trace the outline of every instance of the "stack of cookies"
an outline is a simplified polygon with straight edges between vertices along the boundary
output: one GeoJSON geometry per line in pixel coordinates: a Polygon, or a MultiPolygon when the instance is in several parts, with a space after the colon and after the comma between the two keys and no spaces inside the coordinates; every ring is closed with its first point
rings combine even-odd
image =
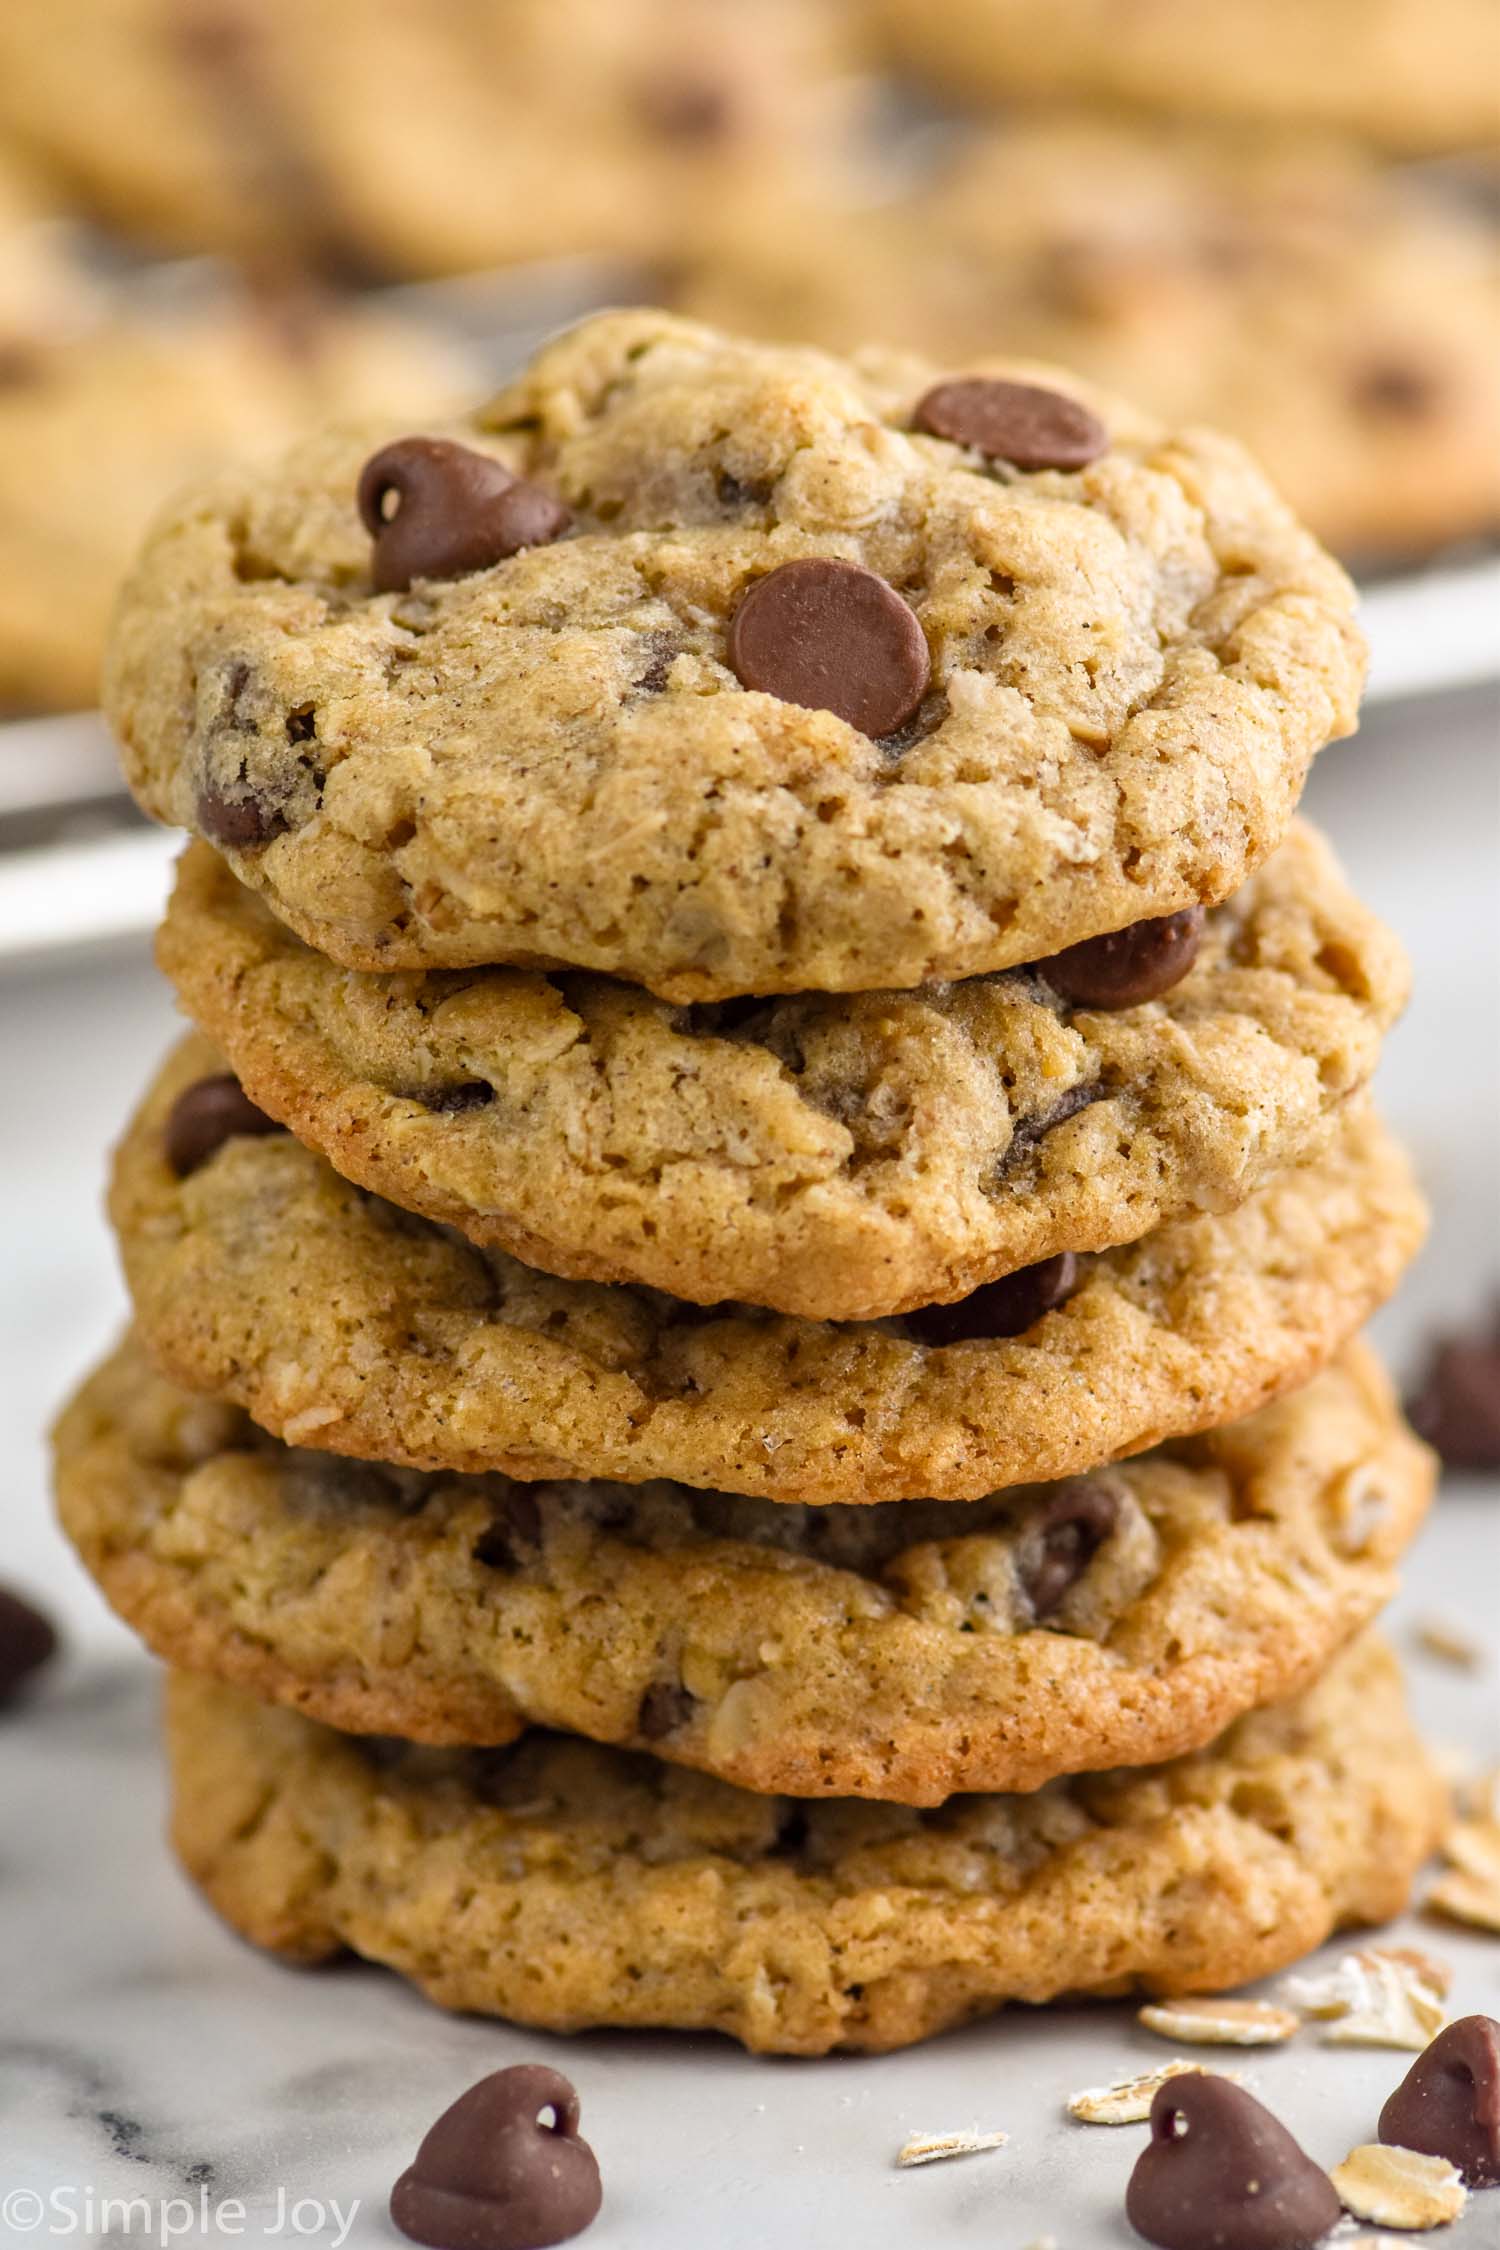
{"type": "Polygon", "coordinates": [[[1232,1986],[1401,1905],[1441,1813],[1389,1656],[1365,1634],[1428,1500],[1430,1467],[1357,1330],[1397,1282],[1422,1233],[1420,1198],[1363,1091],[1405,991],[1402,956],[1294,809],[1312,754],[1353,725],[1363,660],[1347,581],[1229,440],[1165,429],[1054,371],[829,360],[634,311],[585,323],[472,417],[415,434],[343,429],[187,497],[157,525],[117,614],[108,695],[132,787],[150,813],[193,830],[159,948],[194,1031],[163,1066],[120,1146],[112,1200],[137,1326],[62,1416],[57,1447],[63,1521],[108,1598],[166,1661],[177,1852],[218,1909],[256,1943],[305,1961],[348,1948],[401,1970],[442,2003],[553,2027],[677,2024],[792,2053],[897,2046],[1016,1998],[1232,1986]]]}

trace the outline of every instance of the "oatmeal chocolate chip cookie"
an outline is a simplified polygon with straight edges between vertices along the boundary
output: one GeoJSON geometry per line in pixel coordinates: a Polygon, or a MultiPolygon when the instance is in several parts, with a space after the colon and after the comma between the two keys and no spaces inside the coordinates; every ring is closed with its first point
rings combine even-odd
{"type": "Polygon", "coordinates": [[[1386,1601],[1432,1488],[1432,1459],[1403,1426],[1383,1374],[1362,1346],[1255,1418],[1085,1476],[967,1502],[916,1501],[807,1510],[671,1484],[532,1483],[404,1471],[280,1445],[238,1412],[155,1377],[134,1337],[85,1386],[56,1433],[61,1519],[107,1596],[158,1654],[335,1725],[437,1743],[507,1741],[525,1721],[636,1747],[755,1789],[937,1803],[957,1789],[1036,1787],[1058,1773],[1171,1756],[1202,1745],[1247,1708],[1298,1691],[1386,1601]]]}
{"type": "Polygon", "coordinates": [[[1003,345],[1066,365],[1143,403],[1174,427],[1204,421],[1240,437],[1311,526],[1343,554],[1403,555],[1500,528],[1500,224],[1481,205],[1337,144],[1293,135],[1220,135],[1096,120],[1025,120],[965,137],[939,170],[907,194],[862,207],[828,194],[821,202],[764,193],[704,210],[702,240],[678,288],[685,310],[732,327],[841,349],[887,340],[957,365],[1003,345]]]}
{"type": "Polygon", "coordinates": [[[142,1336],[156,1363],[178,1382],[230,1398],[278,1437],[372,1460],[434,1470],[683,1482],[802,1504],[977,1498],[1008,1485],[1069,1475],[1168,1438],[1233,1421],[1310,1377],[1391,1292],[1422,1238],[1424,1211],[1404,1156],[1367,1109],[1351,1111],[1326,1152],[1278,1175],[1231,1215],[1170,1221],[1132,1247],[1052,1263],[901,1321],[836,1326],[726,1305],[707,1310],[643,1288],[557,1280],[366,1194],[252,1108],[207,1043],[192,1039],[167,1064],[119,1151],[111,1205],[142,1336]]]}
{"type": "Polygon", "coordinates": [[[116,588],[151,518],[178,486],[235,462],[273,455],[336,408],[377,412],[442,410],[466,388],[470,370],[434,333],[355,304],[223,288],[127,314],[105,296],[96,296],[90,317],[34,328],[8,357],[0,330],[0,703],[57,709],[90,705],[96,700],[100,660],[116,588]]]}
{"type": "Polygon", "coordinates": [[[919,990],[679,1007],[613,981],[514,970],[377,974],[341,970],[304,945],[202,845],[189,849],[159,941],[158,956],[189,1011],[220,1047],[251,1098],[363,1187],[555,1274],[645,1284],[698,1303],[748,1302],[815,1319],[866,1320],[960,1296],[1024,1265],[1122,1244],[1187,1211],[1228,1208],[1323,1144],[1341,1107],[1365,1083],[1406,990],[1406,967],[1395,941],[1351,895],[1324,843],[1300,824],[1264,868],[1202,922],[1194,954],[1149,931],[1131,974],[1157,989],[1165,966],[1179,981],[1135,1006],[1108,944],[1000,975],[919,990]]]}
{"type": "Polygon", "coordinates": [[[356,274],[443,272],[567,254],[661,254],[675,243],[687,212],[755,170],[780,170],[858,121],[856,90],[845,74],[847,30],[843,0],[578,0],[473,0],[425,7],[410,0],[8,0],[0,14],[0,114],[87,202],[116,224],[172,247],[298,260],[356,274]]]}
{"type": "Polygon", "coordinates": [[[1041,19],[1027,0],[871,0],[898,57],[965,101],[1076,97],[1264,124],[1296,122],[1334,127],[1405,151],[1456,150],[1500,140],[1500,19],[1491,0],[1237,0],[1234,7],[1206,7],[1196,0],[1060,0],[1041,19]]]}
{"type": "Polygon", "coordinates": [[[1211,1748],[1164,1766],[1055,1782],[1031,1795],[961,1797],[933,1810],[755,1795],[642,1757],[542,1734],[502,1751],[437,1751],[359,1742],[213,1682],[173,1675],[167,1719],[176,1853],[220,1914],[252,1942],[304,1963],[352,1950],[406,1974],[439,2004],[562,2031],[609,2025],[724,2031],[757,2052],[895,2049],[1014,2000],[1033,2003],[1078,1993],[1215,1991],[1283,1968],[1345,1924],[1382,1921],[1401,1909],[1444,1820],[1444,1794],[1410,1725],[1392,1657],[1364,1640],[1297,1702],[1241,1720],[1211,1748]]]}
{"type": "Polygon", "coordinates": [[[842,363],[809,351],[742,343],[660,313],[604,314],[560,338],[479,414],[425,431],[334,432],[293,452],[276,472],[225,476],[160,519],[118,611],[106,695],[133,788],[150,813],[203,834],[306,940],[348,968],[575,965],[618,975],[679,1002],[802,990],[866,990],[1007,968],[1112,930],[1226,897],[1284,834],[1313,752],[1352,727],[1363,662],[1348,583],[1232,442],[1199,431],[1178,436],[1031,364],[939,373],[912,359],[842,363]]]}

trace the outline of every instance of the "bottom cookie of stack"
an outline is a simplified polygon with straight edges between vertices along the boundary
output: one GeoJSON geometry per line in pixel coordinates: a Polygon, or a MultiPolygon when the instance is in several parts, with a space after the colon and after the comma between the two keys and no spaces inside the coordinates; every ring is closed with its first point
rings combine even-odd
{"type": "Polygon", "coordinates": [[[1052,1782],[1029,1796],[963,1795],[927,1812],[873,1802],[766,1797],[641,1754],[535,1731],[504,1750],[439,1750],[346,1735],[208,1680],[174,1673],[166,1705],[175,1847],[186,1870],[225,1919],[256,1945],[310,1963],[350,1950],[398,1970],[440,2004],[559,2031],[608,2026],[716,2029],[764,2053],[894,2049],[1017,2000],[1222,1989],[1283,1968],[1342,1926],[1395,1914],[1442,1826],[1445,1796],[1411,1728],[1394,1659],[1369,1637],[1356,1643],[1299,1699],[1241,1719],[1208,1748],[1167,1764],[1052,1782]]]}

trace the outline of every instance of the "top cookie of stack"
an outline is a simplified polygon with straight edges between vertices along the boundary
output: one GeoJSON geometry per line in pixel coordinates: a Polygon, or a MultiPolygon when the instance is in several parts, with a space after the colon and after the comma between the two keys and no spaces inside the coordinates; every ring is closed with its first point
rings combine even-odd
{"type": "Polygon", "coordinates": [[[626,979],[674,1002],[913,985],[1012,968],[1137,922],[1223,901],[1281,841],[1315,750],[1352,727],[1363,665],[1350,584],[1229,440],[1167,431],[1068,379],[1025,366],[945,379],[919,363],[757,347],[651,312],[585,322],[473,417],[383,448],[381,431],[333,434],[299,448],[276,473],[240,473],[191,496],[161,521],[123,597],[105,689],[132,786],[148,812],[204,835],[293,930],[346,968],[583,967],[626,979]]]}

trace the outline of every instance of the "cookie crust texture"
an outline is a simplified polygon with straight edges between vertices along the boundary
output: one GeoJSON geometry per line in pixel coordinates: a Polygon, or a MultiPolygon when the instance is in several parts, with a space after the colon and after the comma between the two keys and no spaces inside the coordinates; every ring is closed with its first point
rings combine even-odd
{"type": "Polygon", "coordinates": [[[1041,2002],[1069,1993],[1216,1991],[1281,1969],[1340,1927],[1397,1913],[1444,1820],[1445,1795],[1409,1726],[1393,1659],[1365,1641],[1299,1701],[1243,1720],[1211,1749],[1167,1766],[1058,1784],[1028,1797],[967,1797],[933,1812],[755,1796],[645,1760],[541,1735],[497,1756],[409,1752],[383,1765],[342,1737],[218,1685],[174,1675],[167,1695],[173,1843],[186,1870],[233,1928],[287,1959],[314,1963],[350,1948],[409,1977],[440,2005],[560,2031],[607,2024],[723,2031],[759,2053],[893,2050],[1014,2001],[1041,2002]]]}
{"type": "Polygon", "coordinates": [[[158,1654],[334,1725],[435,1743],[506,1741],[529,1722],[626,1745],[755,1789],[935,1804],[956,1790],[1036,1787],[1062,1772],[1149,1761],[1200,1747],[1246,1710],[1305,1687],[1393,1593],[1395,1569],[1432,1491],[1432,1459],[1404,1427],[1378,1364],[1358,1345],[1311,1385],[1246,1422],[1065,1484],[1022,1488],[992,1501],[804,1511],[671,1485],[554,1485],[422,1476],[279,1447],[235,1411],[154,1378],[133,1339],[84,1388],[56,1435],[62,1522],[109,1598],[158,1654]],[[1053,1550],[1049,1530],[1076,1524],[1082,1545],[1053,1550]]]}
{"type": "Polygon", "coordinates": [[[1091,1252],[1139,1238],[1168,1217],[1235,1206],[1276,1171],[1318,1150],[1370,1073],[1407,992],[1408,971],[1398,943],[1350,893],[1327,846],[1301,823],[1270,862],[1207,921],[1194,969],[1160,1000],[1110,1013],[1069,1006],[1041,975],[1017,973],[906,993],[785,998],[749,1011],[682,1010],[614,982],[513,970],[419,976],[343,972],[297,940],[201,846],[187,852],[157,954],[190,1014],[223,1051],[253,1100],[360,1186],[556,1275],[643,1283],[697,1303],[748,1302],[809,1318],[871,1319],[966,1295],[982,1283],[1065,1250],[1091,1252]]]}
{"type": "Polygon", "coordinates": [[[225,845],[235,869],[309,942],[348,967],[573,966],[616,975],[680,1002],[790,991],[876,990],[1009,968],[1110,929],[1228,896],[1283,836],[1314,752],[1353,726],[1364,661],[1349,583],[1233,442],[1198,430],[1176,435],[1050,369],[993,368],[1080,397],[1105,417],[1109,449],[1083,470],[1021,472],[911,427],[937,369],[889,356],[856,363],[730,339],[663,313],[599,315],[555,341],[478,415],[427,432],[493,457],[566,503],[571,532],[482,571],[379,595],[354,495],[363,463],[396,429],[329,434],[293,452],[276,472],[233,476],[189,495],[158,524],[118,608],[105,692],[131,786],[149,813],[177,826],[253,827],[257,842],[225,845]],[[901,734],[875,742],[838,716],[742,687],[729,663],[729,624],[747,588],[787,561],[826,557],[870,570],[916,611],[932,663],[928,695],[901,734]]]}
{"type": "Polygon", "coordinates": [[[1240,1418],[1311,1376],[1392,1291],[1424,1234],[1425,1211],[1404,1154],[1365,1106],[1347,1112],[1325,1152],[1277,1175],[1231,1215],[1170,1221],[1138,1243],[1087,1260],[1073,1294],[1020,1335],[936,1346],[908,1323],[819,1323],[727,1305],[703,1309],[640,1287],[561,1281],[366,1194],[287,1134],[232,1140],[185,1180],[165,1160],[165,1125],[180,1094],[224,1067],[213,1048],[193,1037],[169,1059],[118,1154],[110,1205],[143,1339],[163,1371],[190,1389],[224,1395],[285,1441],[413,1468],[639,1482],[655,1477],[800,1504],[979,1498],[1006,1485],[1072,1475],[1159,1441],[1240,1418]]]}

